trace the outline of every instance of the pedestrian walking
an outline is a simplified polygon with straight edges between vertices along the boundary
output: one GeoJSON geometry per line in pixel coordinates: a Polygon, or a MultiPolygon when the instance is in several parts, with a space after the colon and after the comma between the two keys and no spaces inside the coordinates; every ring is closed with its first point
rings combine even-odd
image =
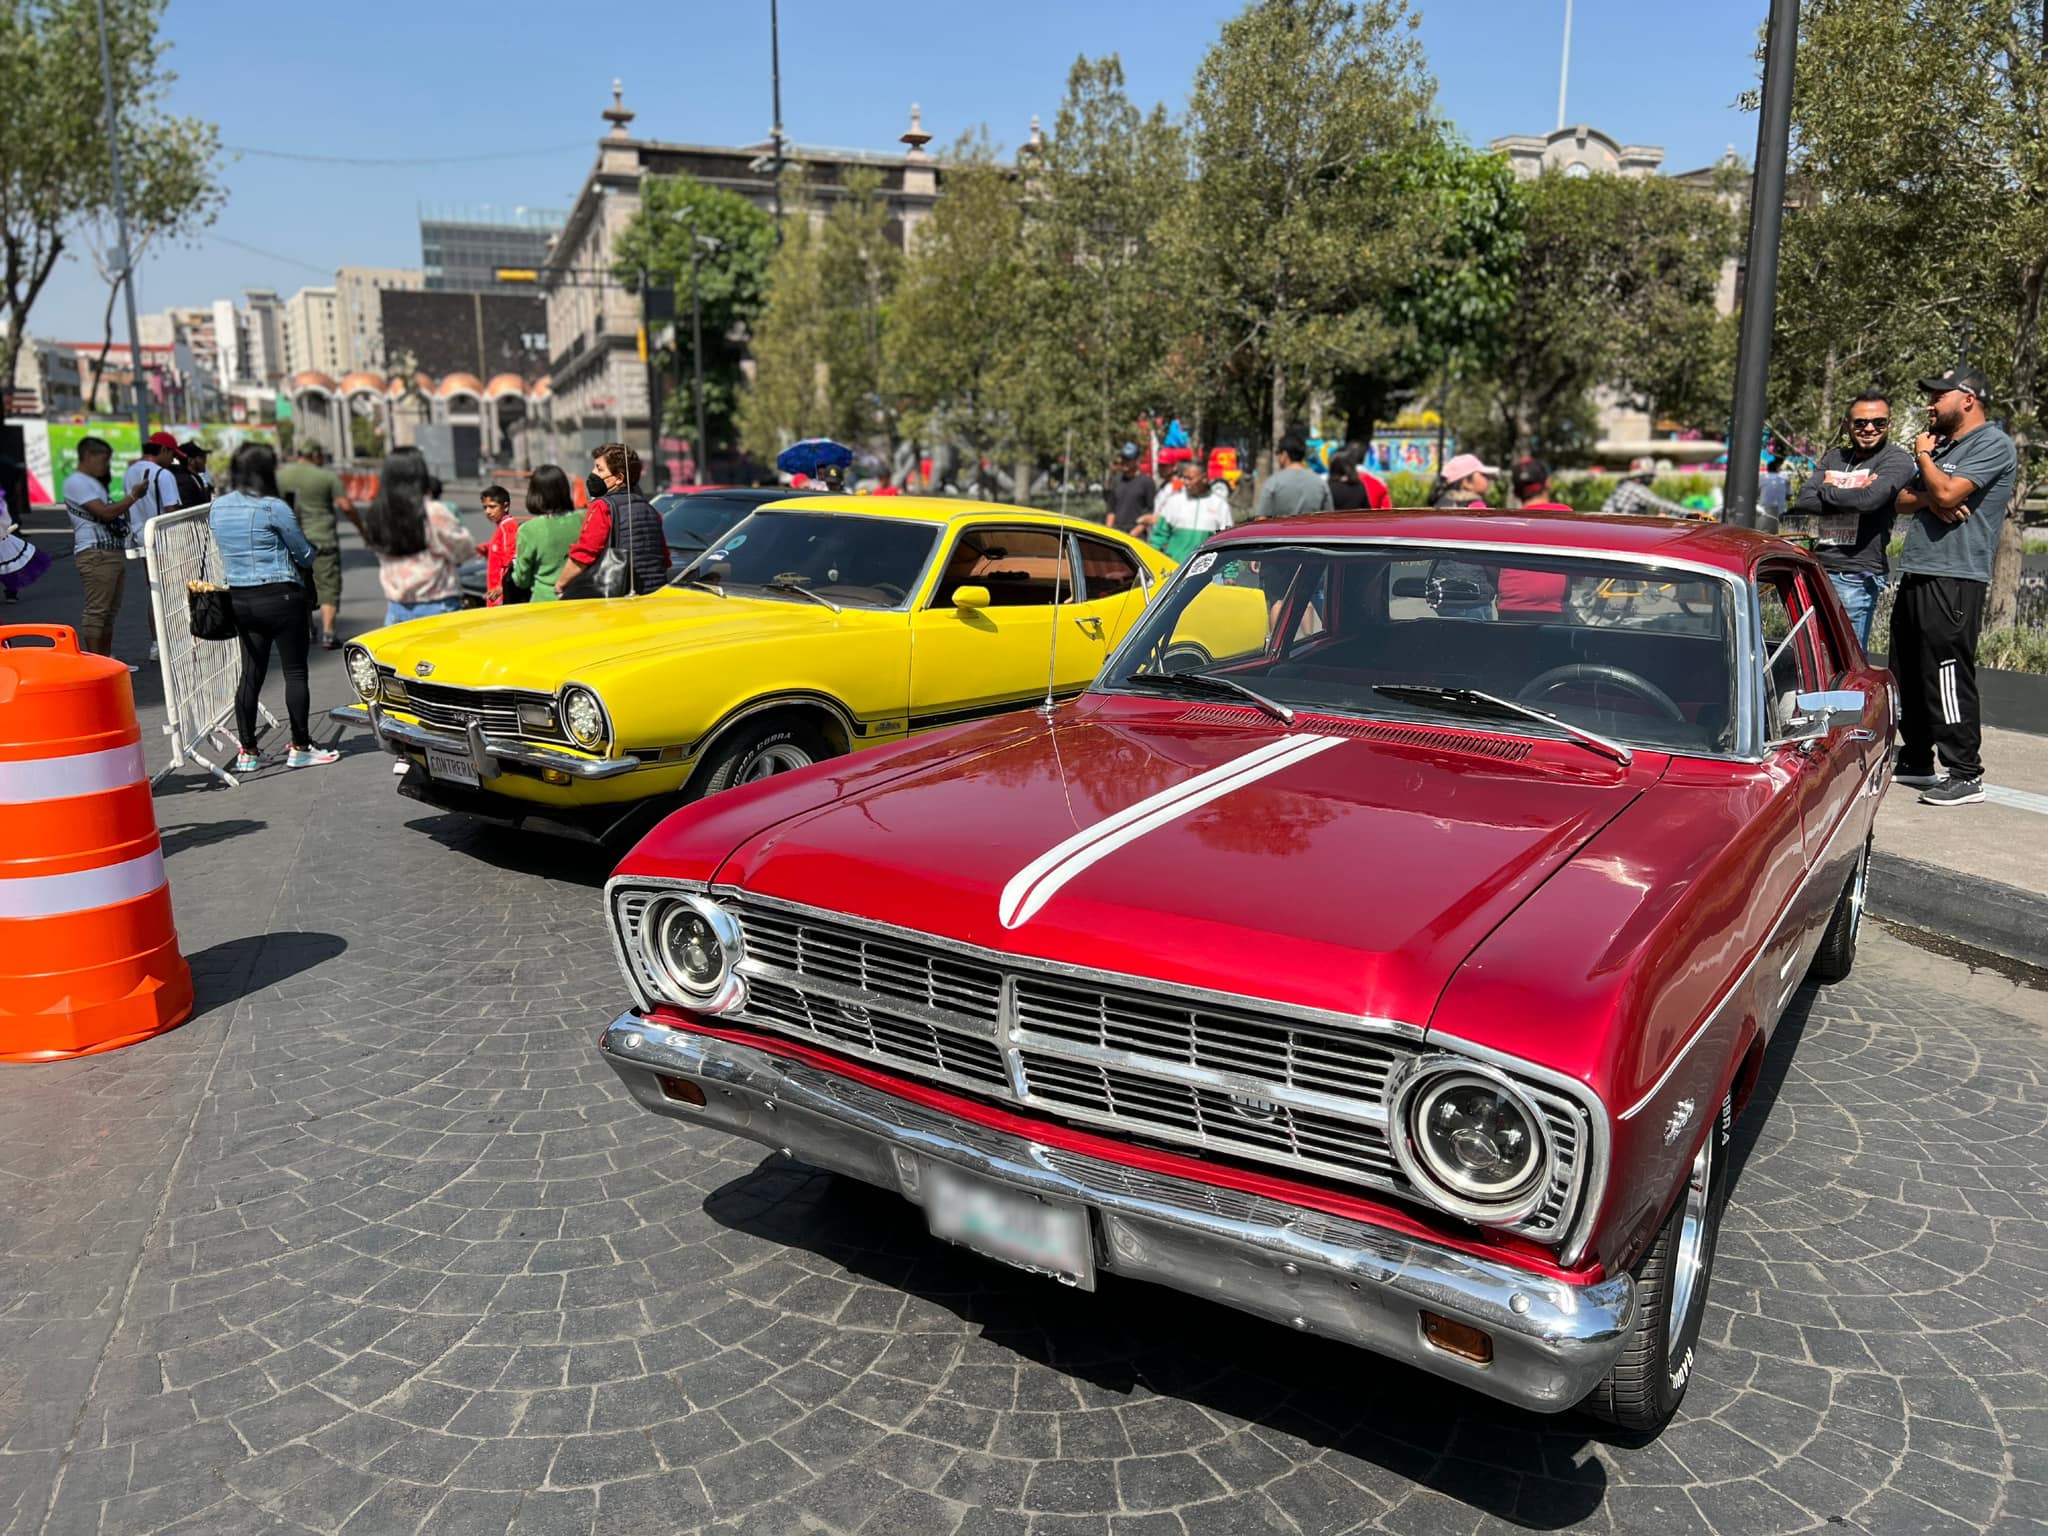
{"type": "Polygon", "coordinates": [[[1255,518],[1286,517],[1333,510],[1331,487],[1327,480],[1306,466],[1307,450],[1305,441],[1296,433],[1282,438],[1275,451],[1275,470],[1259,488],[1253,514],[1255,518]]]}
{"type": "Polygon", "coordinates": [[[1139,464],[1139,448],[1135,442],[1126,442],[1121,447],[1117,463],[1105,482],[1106,526],[1134,533],[1140,519],[1152,511],[1158,494],[1157,487],[1151,476],[1142,471],[1139,464]]]}
{"type": "MultiPolygon", "coordinates": [[[[134,489],[110,500],[111,445],[103,439],[87,435],[76,446],[78,469],[66,477],[61,490],[74,536],[74,560],[83,592],[81,642],[87,651],[112,656],[112,638],[124,588],[127,562],[124,551],[130,536],[130,514],[140,497],[134,489]]],[[[127,663],[130,673],[140,669],[127,663]]]]}
{"type": "Polygon", "coordinates": [[[1511,468],[1509,479],[1514,498],[1520,509],[1529,511],[1570,513],[1576,509],[1555,499],[1551,486],[1551,469],[1544,461],[1530,457],[1518,460],[1511,468]]]}
{"type": "Polygon", "coordinates": [[[1930,428],[1915,440],[1916,477],[1896,498],[1897,511],[1913,515],[1900,561],[1902,577],[1892,620],[1890,662],[1899,687],[1901,744],[1893,776],[1897,782],[1922,789],[1921,802],[1938,806],[1968,805],[1984,800],[1976,653],[1993,563],[2016,480],[2018,457],[2012,438],[1986,418],[1989,384],[1979,369],[1960,366],[1918,384],[1926,395],[1930,428]]]}
{"type": "Polygon", "coordinates": [[[1354,443],[1342,449],[1332,461],[1329,482],[1333,509],[1338,511],[1359,510],[1389,510],[1392,504],[1391,493],[1385,482],[1363,468],[1364,450],[1354,443]]]}
{"type": "Polygon", "coordinates": [[[526,494],[527,518],[519,525],[515,561],[507,577],[508,587],[525,591],[532,602],[551,602],[559,599],[557,584],[570,551],[580,536],[583,519],[574,504],[572,483],[564,470],[557,465],[543,465],[533,471],[526,494]]]}
{"type": "Polygon", "coordinates": [[[517,541],[521,520],[513,516],[510,494],[502,487],[493,485],[484,489],[480,497],[483,514],[492,525],[493,532],[482,548],[486,564],[486,606],[501,606],[508,602],[523,602],[528,594],[515,587],[509,596],[505,579],[516,557],[517,541]]]}
{"type": "Polygon", "coordinates": [[[1221,499],[1206,493],[1198,464],[1191,460],[1179,465],[1175,480],[1160,496],[1146,528],[1147,541],[1177,564],[1185,562],[1213,533],[1232,526],[1226,485],[1221,499]]]}
{"type": "MultiPolygon", "coordinates": [[[[1534,619],[1563,616],[1570,579],[1564,571],[1504,566],[1494,576],[1497,615],[1529,615],[1534,619]]],[[[1511,467],[1508,480],[1519,509],[1527,512],[1570,513],[1575,509],[1552,498],[1549,466],[1537,458],[1522,458],[1511,467]]]]}
{"type": "Polygon", "coordinates": [[[1779,456],[1771,456],[1763,461],[1758,486],[1758,512],[1769,521],[1760,524],[1768,531],[1777,531],[1786,513],[1790,497],[1789,477],[1783,472],[1783,459],[1779,456]]]}
{"type": "Polygon", "coordinates": [[[1486,495],[1500,470],[1483,462],[1477,455],[1467,453],[1453,456],[1443,467],[1432,492],[1431,503],[1433,508],[1447,510],[1479,509],[1488,506],[1486,495]]]}
{"type": "Polygon", "coordinates": [[[212,493],[210,476],[207,469],[208,453],[204,446],[195,440],[180,444],[169,466],[178,490],[179,506],[190,507],[199,505],[211,499],[212,493]]]}
{"type": "Polygon", "coordinates": [[[590,582],[578,580],[602,560],[608,548],[616,546],[628,563],[630,593],[643,595],[660,589],[666,582],[670,559],[659,515],[637,488],[642,466],[638,453],[621,443],[607,443],[595,449],[589,485],[592,497],[579,538],[569,553],[556,584],[560,596],[596,595],[590,582]]]}
{"type": "Polygon", "coordinates": [[[128,466],[124,476],[124,489],[137,495],[136,507],[129,519],[129,545],[139,548],[143,529],[150,518],[183,504],[174,468],[180,463],[177,441],[168,431],[158,431],[144,440],[141,452],[128,466]]]}
{"type": "Polygon", "coordinates": [[[6,603],[18,602],[18,594],[41,578],[52,564],[49,554],[32,543],[21,534],[11,515],[4,481],[0,481],[0,592],[4,592],[6,603]]]}
{"type": "Polygon", "coordinates": [[[320,617],[320,643],[327,651],[340,648],[336,627],[344,577],[338,540],[338,516],[347,516],[361,534],[365,526],[352,500],[346,495],[340,477],[327,466],[324,448],[318,442],[307,445],[294,461],[277,468],[280,491],[294,511],[300,528],[316,553],[312,568],[312,583],[320,617]]]}
{"type": "Polygon", "coordinates": [[[1678,503],[1657,495],[1650,489],[1656,473],[1655,461],[1645,458],[1634,460],[1628,471],[1619,481],[1601,508],[1602,514],[1656,516],[1697,520],[1699,514],[1678,503]]]}
{"type": "Polygon", "coordinates": [[[258,704],[274,648],[282,665],[290,743],[286,765],[295,768],[334,763],[340,754],[314,745],[309,732],[310,694],[308,674],[310,596],[301,573],[311,569],[316,552],[278,492],[276,453],[267,443],[249,442],[237,449],[230,463],[227,492],[213,498],[208,516],[236,624],[242,664],[234,705],[239,748],[233,770],[248,774],[269,764],[258,752],[258,704]]]}
{"type": "Polygon", "coordinates": [[[461,606],[459,568],[478,553],[475,539],[438,497],[440,482],[429,473],[423,453],[415,448],[400,448],[391,453],[384,462],[379,490],[363,520],[365,540],[378,555],[382,588],[387,600],[386,625],[451,611],[461,606]]]}
{"type": "MultiPolygon", "coordinates": [[[[1473,562],[1441,560],[1431,563],[1427,587],[1428,601],[1438,617],[1471,620],[1490,620],[1497,617],[1497,588],[1491,571],[1473,562]]],[[[1442,468],[1432,498],[1433,509],[1456,511],[1488,508],[1486,496],[1499,469],[1483,462],[1476,454],[1455,454],[1442,468]]]]}
{"type": "Polygon", "coordinates": [[[1861,643],[1867,648],[1875,611],[1889,583],[1889,547],[1898,496],[1918,472],[1913,455],[1889,439],[1892,409],[1884,392],[1870,390],[1852,402],[1843,427],[1849,442],[1827,449],[1790,509],[1796,514],[1816,518],[1814,555],[1829,575],[1861,643]]]}

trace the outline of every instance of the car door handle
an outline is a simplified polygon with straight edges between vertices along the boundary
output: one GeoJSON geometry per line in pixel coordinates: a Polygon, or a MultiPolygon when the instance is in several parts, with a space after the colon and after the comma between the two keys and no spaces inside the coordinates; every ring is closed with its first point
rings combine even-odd
{"type": "Polygon", "coordinates": [[[1846,740],[1852,743],[1869,743],[1877,740],[1875,731],[1868,728],[1855,728],[1846,733],[1846,740]]]}
{"type": "Polygon", "coordinates": [[[1099,641],[1104,638],[1103,622],[1101,618],[1094,616],[1077,617],[1076,622],[1090,633],[1092,638],[1099,641]]]}

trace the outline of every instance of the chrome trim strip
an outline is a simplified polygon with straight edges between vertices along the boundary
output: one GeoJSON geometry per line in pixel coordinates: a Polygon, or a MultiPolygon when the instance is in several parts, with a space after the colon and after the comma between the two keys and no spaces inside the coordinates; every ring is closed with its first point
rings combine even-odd
{"type": "Polygon", "coordinates": [[[1468,1254],[1362,1221],[1072,1152],[924,1108],[842,1077],[628,1013],[605,1030],[599,1051],[642,1107],[669,1118],[742,1137],[923,1203],[922,1169],[934,1160],[1038,1198],[1075,1204],[1094,1213],[1099,1267],[1175,1287],[1299,1329],[1393,1357],[1503,1400],[1548,1413],[1570,1408],[1599,1382],[1624,1344],[1638,1300],[1626,1273],[1582,1286],[1547,1277],[1494,1258],[1468,1254]],[[1495,1359],[1483,1366],[1436,1350],[1423,1337],[1416,1314],[1424,1308],[1486,1330],[1495,1342],[1495,1359]],[[702,1107],[669,1100],[656,1075],[689,1077],[705,1090],[702,1107]]]}
{"type": "Polygon", "coordinates": [[[561,771],[578,780],[605,780],[646,767],[659,766],[632,755],[596,760],[549,748],[483,735],[480,725],[472,723],[469,732],[461,735],[386,717],[380,705],[339,706],[328,713],[351,724],[366,724],[386,751],[394,750],[392,743],[424,750],[429,747],[491,762],[492,772],[478,766],[480,778],[496,778],[495,762],[508,761],[561,771]]]}

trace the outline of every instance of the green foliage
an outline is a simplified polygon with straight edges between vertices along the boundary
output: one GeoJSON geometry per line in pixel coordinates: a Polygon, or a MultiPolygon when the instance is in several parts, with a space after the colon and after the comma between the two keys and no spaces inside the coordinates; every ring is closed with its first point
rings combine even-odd
{"type": "Polygon", "coordinates": [[[1203,363],[1213,378],[1237,381],[1240,398],[1255,386],[1266,399],[1256,439],[1276,443],[1311,394],[1340,373],[1391,361],[1404,340],[1404,327],[1388,313],[1393,295],[1413,279],[1432,224],[1443,212],[1426,200],[1388,196],[1402,167],[1440,141],[1431,110],[1434,91],[1406,0],[1258,0],[1225,24],[1196,74],[1187,130],[1195,177],[1176,209],[1176,272],[1183,303],[1181,334],[1201,338],[1203,363]]]}
{"type": "Polygon", "coordinates": [[[889,312],[905,261],[887,228],[889,212],[878,171],[858,167],[845,173],[841,183],[842,195],[832,206],[817,239],[820,279],[828,301],[824,334],[828,400],[832,433],[851,442],[883,437],[894,449],[900,406],[886,379],[885,341],[889,312]]]}
{"type": "Polygon", "coordinates": [[[707,186],[688,175],[649,177],[642,182],[641,205],[616,242],[614,272],[619,281],[636,286],[644,269],[656,285],[674,289],[676,308],[674,345],[658,354],[657,362],[671,380],[665,417],[670,428],[694,437],[694,410],[691,394],[690,264],[693,238],[716,241],[715,247],[698,245],[697,283],[703,345],[707,434],[714,449],[732,442],[747,329],[761,312],[774,245],[773,220],[744,196],[707,186]]]}
{"type": "Polygon", "coordinates": [[[1432,477],[1415,475],[1404,472],[1396,472],[1386,477],[1392,506],[1398,509],[1410,509],[1428,507],[1432,477]]]}
{"type": "MultiPolygon", "coordinates": [[[[100,263],[109,279],[119,276],[111,259],[112,181],[94,0],[0,0],[0,380],[12,380],[17,351],[28,334],[29,316],[61,255],[85,243],[110,254],[100,263]]],[[[105,0],[105,11],[133,258],[153,243],[189,237],[212,222],[225,198],[217,182],[218,136],[213,124],[167,115],[162,105],[173,75],[163,63],[170,45],[158,36],[164,0],[105,0]]]]}
{"type": "Polygon", "coordinates": [[[770,459],[791,441],[827,434],[830,422],[823,381],[828,319],[818,240],[802,185],[792,178],[783,190],[786,212],[783,241],[770,260],[767,282],[768,296],[750,340],[755,377],[739,403],[739,425],[742,444],[759,457],[770,459]]]}
{"type": "Polygon", "coordinates": [[[1994,669],[2048,675],[2048,629],[2014,625],[1987,631],[1979,641],[1978,666],[1994,669]]]}
{"type": "MultiPolygon", "coordinates": [[[[1553,498],[1580,512],[1597,512],[1604,506],[1621,480],[1622,476],[1603,474],[1562,474],[1555,477],[1552,484],[1553,498]]],[[[1721,476],[1696,473],[1658,475],[1649,487],[1656,496],[1682,504],[1689,496],[1714,496],[1721,488],[1721,476]]]]}

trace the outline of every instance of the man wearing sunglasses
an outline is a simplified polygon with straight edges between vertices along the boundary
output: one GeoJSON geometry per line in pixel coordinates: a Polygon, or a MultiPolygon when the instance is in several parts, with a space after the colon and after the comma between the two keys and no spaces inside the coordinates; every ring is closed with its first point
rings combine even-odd
{"type": "Polygon", "coordinates": [[[1873,390],[1858,397],[1850,406],[1846,422],[1848,445],[1829,448],[1807,480],[1791,510],[1816,519],[1816,557],[1830,575],[1861,643],[1867,647],[1874,613],[1889,581],[1888,547],[1898,495],[1917,473],[1913,456],[1889,439],[1891,411],[1885,395],[1873,390]]]}
{"type": "Polygon", "coordinates": [[[1900,692],[1901,744],[1894,775],[1896,782],[1922,788],[1921,802],[1942,807],[1983,801],[1980,718],[1974,663],[1993,563],[2016,480],[2017,451],[2010,437],[1987,419],[1988,383],[1979,369],[1959,365],[1937,378],[1921,379],[1931,428],[1915,440],[1916,480],[1898,496],[1897,509],[1912,516],[1900,563],[1903,575],[1892,621],[1890,659],[1900,692]]]}

